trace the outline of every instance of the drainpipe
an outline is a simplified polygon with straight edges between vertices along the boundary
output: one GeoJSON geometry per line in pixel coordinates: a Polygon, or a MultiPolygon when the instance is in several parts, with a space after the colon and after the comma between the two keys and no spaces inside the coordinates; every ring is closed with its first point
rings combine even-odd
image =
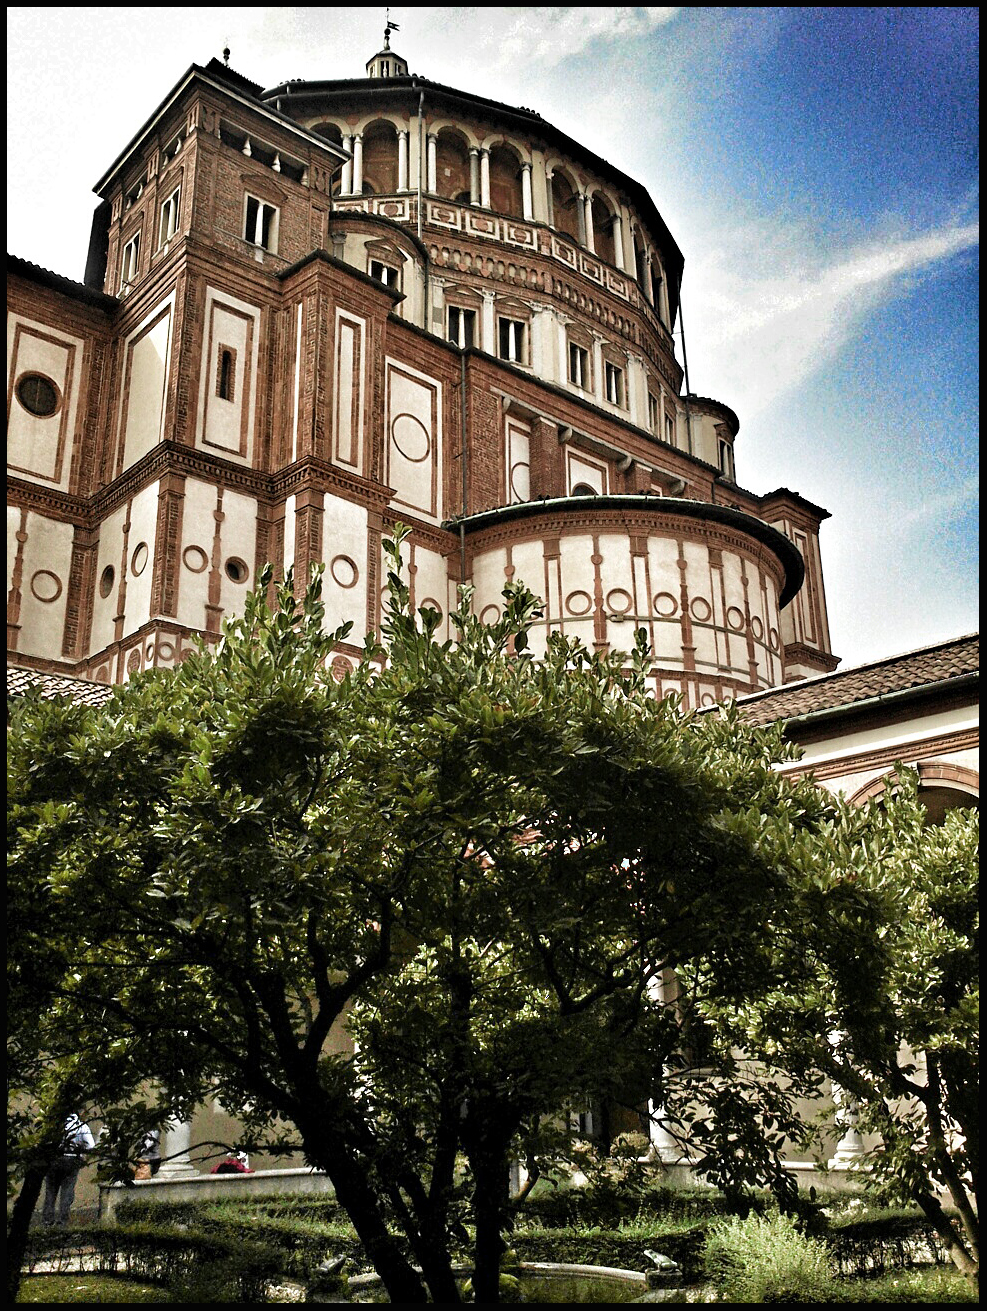
{"type": "Polygon", "coordinates": [[[461,586],[466,584],[466,553],[464,521],[467,513],[467,492],[468,488],[467,469],[467,448],[466,355],[464,350],[461,355],[461,480],[462,502],[459,528],[460,540],[460,562],[461,586]]]}
{"type": "Polygon", "coordinates": [[[688,370],[687,355],[681,292],[681,276],[678,285],[678,309],[680,324],[680,334],[682,345],[685,386],[685,407],[687,428],[688,454],[694,455],[691,424],[691,415],[688,398],[691,392],[688,370]]]}
{"type": "Polygon", "coordinates": [[[417,235],[421,241],[422,235],[423,221],[422,217],[423,187],[422,170],[423,166],[423,120],[425,96],[422,89],[420,96],[418,114],[419,122],[418,126],[419,146],[419,164],[417,186],[417,235]]]}

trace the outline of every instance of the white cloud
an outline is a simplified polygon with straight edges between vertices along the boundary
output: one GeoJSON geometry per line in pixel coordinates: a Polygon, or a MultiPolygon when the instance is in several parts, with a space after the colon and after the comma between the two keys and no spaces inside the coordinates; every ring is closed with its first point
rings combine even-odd
{"type": "Polygon", "coordinates": [[[595,40],[613,41],[625,38],[640,38],[673,20],[679,11],[678,7],[587,7],[526,7],[502,10],[502,14],[509,17],[507,32],[498,34],[499,62],[509,65],[521,60],[553,66],[572,56],[580,53],[595,40]]]}
{"type": "Polygon", "coordinates": [[[700,367],[691,380],[695,390],[723,397],[749,420],[786,392],[795,390],[849,341],[867,311],[900,292],[909,277],[925,273],[978,245],[980,228],[974,223],[950,223],[940,229],[916,235],[862,243],[822,263],[806,241],[791,231],[768,233],[747,227],[718,246],[713,255],[690,268],[686,292],[689,344],[700,367]],[[755,266],[750,252],[758,252],[755,266]]]}

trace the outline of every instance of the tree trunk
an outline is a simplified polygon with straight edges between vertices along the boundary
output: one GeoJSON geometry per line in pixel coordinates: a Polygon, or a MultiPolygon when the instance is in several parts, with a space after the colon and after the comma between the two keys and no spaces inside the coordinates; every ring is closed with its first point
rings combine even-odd
{"type": "Polygon", "coordinates": [[[8,1228],[7,1252],[8,1270],[8,1303],[16,1303],[28,1242],[30,1222],[40,1196],[47,1170],[43,1163],[28,1167],[19,1193],[12,1206],[8,1228]]]}
{"type": "Polygon", "coordinates": [[[500,1301],[499,1284],[501,1259],[506,1248],[502,1235],[509,1207],[509,1165],[507,1144],[502,1149],[487,1140],[470,1159],[475,1181],[474,1206],[475,1233],[473,1289],[475,1303],[496,1303],[500,1301]]]}

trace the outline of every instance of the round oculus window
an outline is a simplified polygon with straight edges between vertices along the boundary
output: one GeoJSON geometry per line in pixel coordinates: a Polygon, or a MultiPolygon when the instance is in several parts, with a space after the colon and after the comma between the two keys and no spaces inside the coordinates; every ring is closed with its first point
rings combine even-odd
{"type": "Polygon", "coordinates": [[[58,411],[61,403],[61,395],[55,383],[45,375],[34,373],[28,373],[21,377],[16,386],[16,395],[22,406],[30,413],[38,417],[49,417],[58,411]]]}
{"type": "Polygon", "coordinates": [[[242,583],[246,582],[249,575],[249,571],[248,567],[244,561],[236,557],[231,557],[226,561],[225,570],[227,575],[234,583],[242,583]]]}

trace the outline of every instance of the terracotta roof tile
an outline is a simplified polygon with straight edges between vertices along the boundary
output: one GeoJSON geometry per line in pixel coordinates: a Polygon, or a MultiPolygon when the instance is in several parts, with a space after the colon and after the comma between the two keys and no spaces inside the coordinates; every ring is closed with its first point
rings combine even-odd
{"type": "Polygon", "coordinates": [[[870,663],[739,698],[737,704],[745,720],[755,724],[767,724],[779,719],[792,720],[818,711],[848,707],[878,696],[927,687],[963,675],[979,672],[979,634],[971,634],[942,643],[870,663]]]}
{"type": "Polygon", "coordinates": [[[94,706],[103,705],[110,697],[114,689],[111,685],[97,683],[57,673],[45,673],[32,669],[7,666],[7,698],[23,696],[33,686],[38,686],[44,699],[63,697],[77,702],[94,706]]]}

